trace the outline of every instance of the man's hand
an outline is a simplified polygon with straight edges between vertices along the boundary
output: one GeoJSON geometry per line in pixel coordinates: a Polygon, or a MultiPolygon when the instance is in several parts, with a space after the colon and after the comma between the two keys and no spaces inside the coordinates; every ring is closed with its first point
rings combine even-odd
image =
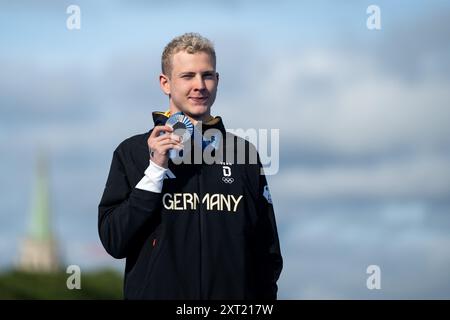
{"type": "Polygon", "coordinates": [[[150,158],[152,162],[159,166],[164,168],[168,168],[169,149],[174,149],[179,150],[183,148],[181,141],[181,137],[172,133],[174,129],[168,126],[156,126],[153,130],[147,141],[150,152],[150,158]],[[161,132],[165,132],[164,134],[160,135],[161,132]]]}

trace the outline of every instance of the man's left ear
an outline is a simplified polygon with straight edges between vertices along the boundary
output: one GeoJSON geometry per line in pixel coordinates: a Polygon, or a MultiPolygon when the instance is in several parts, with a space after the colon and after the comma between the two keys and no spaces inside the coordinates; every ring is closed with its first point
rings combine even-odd
{"type": "Polygon", "coordinates": [[[162,90],[166,95],[170,95],[170,79],[165,75],[161,73],[159,77],[160,82],[160,86],[162,90]]]}
{"type": "Polygon", "coordinates": [[[219,73],[217,71],[216,74],[217,81],[219,81],[219,73]]]}

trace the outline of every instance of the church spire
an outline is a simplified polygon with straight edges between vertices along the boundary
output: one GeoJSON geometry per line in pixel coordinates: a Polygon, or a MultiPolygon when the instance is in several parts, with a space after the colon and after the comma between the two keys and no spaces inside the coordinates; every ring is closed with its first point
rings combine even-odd
{"type": "Polygon", "coordinates": [[[58,258],[56,241],[53,236],[51,228],[49,177],[48,172],[48,162],[42,151],[38,157],[35,175],[35,179],[33,189],[33,195],[30,215],[30,222],[27,234],[21,245],[18,264],[17,268],[24,271],[39,272],[50,272],[57,271],[60,264],[58,258]]]}
{"type": "Polygon", "coordinates": [[[33,192],[30,225],[29,224],[28,236],[33,239],[40,240],[48,240],[52,238],[51,227],[49,188],[48,173],[48,167],[45,156],[41,151],[38,157],[33,192]]]}

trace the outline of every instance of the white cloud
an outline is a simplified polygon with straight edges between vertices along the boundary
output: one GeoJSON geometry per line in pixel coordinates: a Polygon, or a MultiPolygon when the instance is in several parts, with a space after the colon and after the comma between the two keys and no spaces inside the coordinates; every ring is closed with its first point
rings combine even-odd
{"type": "Polygon", "coordinates": [[[352,201],[358,200],[387,201],[394,199],[442,200],[446,199],[450,193],[450,171],[448,167],[448,159],[437,155],[425,155],[408,159],[389,160],[385,162],[381,161],[362,166],[346,165],[333,165],[323,168],[316,168],[297,166],[284,170],[270,179],[270,184],[275,202],[282,202],[291,199],[296,199],[299,203],[310,201],[316,202],[333,200],[352,201]]]}
{"type": "Polygon", "coordinates": [[[269,128],[280,128],[282,138],[294,145],[349,155],[373,154],[391,152],[401,147],[405,147],[418,152],[438,149],[443,144],[449,144],[450,128],[450,109],[446,106],[450,103],[449,81],[443,82],[441,78],[427,77],[418,82],[408,82],[386,72],[381,62],[374,57],[353,54],[346,52],[316,49],[301,53],[289,52],[266,63],[268,70],[258,70],[255,74],[263,74],[251,80],[253,84],[245,91],[246,100],[242,101],[241,94],[235,100],[232,95],[224,97],[226,107],[221,108],[231,119],[231,113],[239,109],[240,119],[233,118],[233,123],[243,128],[254,126],[269,128]]]}
{"type": "Polygon", "coordinates": [[[367,213],[351,210],[342,211],[336,208],[318,216],[315,212],[310,212],[291,218],[281,239],[285,267],[279,282],[280,297],[291,299],[362,299],[393,298],[397,299],[416,298],[449,298],[448,275],[447,269],[450,264],[450,252],[448,248],[450,237],[446,232],[440,233],[430,228],[425,228],[417,219],[418,213],[422,220],[433,220],[436,213],[425,213],[425,207],[419,203],[396,203],[395,207],[403,213],[403,224],[393,224],[390,218],[386,217],[386,212],[392,210],[392,204],[367,213]],[[371,291],[366,288],[366,267],[372,264],[380,265],[381,271],[382,291],[371,291]],[[370,214],[370,219],[363,217],[370,214]]]}

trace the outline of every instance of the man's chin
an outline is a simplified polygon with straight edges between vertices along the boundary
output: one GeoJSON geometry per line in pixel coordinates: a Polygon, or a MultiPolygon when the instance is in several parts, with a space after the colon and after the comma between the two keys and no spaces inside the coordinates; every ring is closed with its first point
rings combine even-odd
{"type": "Polygon", "coordinates": [[[210,110],[211,109],[206,106],[202,106],[200,107],[196,106],[192,108],[189,108],[185,113],[185,114],[197,120],[200,120],[206,116],[209,116],[210,110]]]}

